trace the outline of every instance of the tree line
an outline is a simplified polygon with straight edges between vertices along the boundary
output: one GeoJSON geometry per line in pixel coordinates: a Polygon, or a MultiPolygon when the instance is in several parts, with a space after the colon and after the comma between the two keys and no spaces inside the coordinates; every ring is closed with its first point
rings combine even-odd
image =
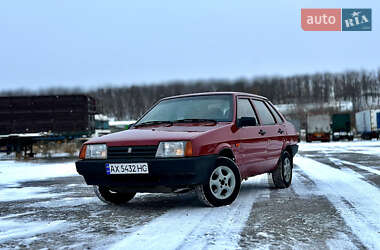
{"type": "MultiPolygon", "coordinates": [[[[341,73],[320,73],[285,76],[258,77],[250,79],[244,78],[233,80],[223,80],[223,79],[188,81],[176,81],[165,83],[144,85],[114,86],[103,87],[87,91],[79,89],[53,88],[39,91],[38,94],[66,94],[81,93],[88,94],[96,98],[101,108],[102,113],[119,120],[132,119],[136,119],[141,115],[155,102],[164,97],[183,94],[201,92],[226,91],[234,91],[251,93],[265,96],[275,104],[295,104],[299,106],[312,103],[326,103],[334,101],[348,101],[352,102],[352,112],[367,108],[380,107],[380,70],[370,72],[368,71],[348,71],[341,73]]],[[[25,90],[19,90],[15,91],[3,91],[0,95],[29,95],[38,93],[25,90]]]]}

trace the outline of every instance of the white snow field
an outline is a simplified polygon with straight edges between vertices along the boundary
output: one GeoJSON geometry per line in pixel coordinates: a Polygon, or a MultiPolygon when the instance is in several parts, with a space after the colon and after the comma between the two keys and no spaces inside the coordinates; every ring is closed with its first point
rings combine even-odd
{"type": "Polygon", "coordinates": [[[100,202],[93,194],[92,190],[76,172],[74,162],[54,163],[40,163],[9,161],[0,161],[0,249],[28,248],[33,249],[51,248],[62,249],[82,249],[86,248],[101,249],[275,249],[279,248],[308,249],[380,249],[380,141],[355,141],[349,142],[315,143],[300,143],[299,153],[294,159],[293,183],[290,189],[275,189],[267,174],[251,178],[243,183],[237,200],[229,206],[214,208],[203,207],[194,193],[177,194],[139,194],[128,204],[121,206],[107,205],[100,202]]]}

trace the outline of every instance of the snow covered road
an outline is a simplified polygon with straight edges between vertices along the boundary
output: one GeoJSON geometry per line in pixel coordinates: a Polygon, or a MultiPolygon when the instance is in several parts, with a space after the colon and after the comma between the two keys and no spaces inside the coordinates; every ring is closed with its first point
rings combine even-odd
{"type": "Polygon", "coordinates": [[[316,143],[309,144],[301,143],[299,155],[295,159],[293,182],[291,188],[279,190],[274,189],[266,174],[252,178],[242,184],[241,192],[237,200],[230,206],[215,208],[203,207],[192,192],[184,194],[140,194],[128,204],[124,206],[112,206],[103,204],[94,197],[91,187],[86,186],[81,177],[76,174],[73,162],[26,162],[0,161],[0,248],[11,249],[16,247],[38,249],[46,247],[52,248],[77,249],[89,248],[102,249],[256,249],[281,248],[380,249],[380,141],[362,142],[352,142],[316,143]]]}

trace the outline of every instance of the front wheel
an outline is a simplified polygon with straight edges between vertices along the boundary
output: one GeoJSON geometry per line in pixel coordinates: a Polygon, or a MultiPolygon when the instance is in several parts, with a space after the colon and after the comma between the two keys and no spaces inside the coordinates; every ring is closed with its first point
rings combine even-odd
{"type": "Polygon", "coordinates": [[[234,162],[228,158],[222,157],[218,158],[214,167],[210,169],[208,177],[207,183],[196,186],[196,191],[200,200],[207,206],[222,206],[231,204],[235,200],[238,195],[240,190],[241,180],[240,174],[238,168],[234,162]]]}
{"type": "Polygon", "coordinates": [[[292,159],[290,155],[287,151],[284,151],[281,156],[277,167],[272,173],[272,178],[274,183],[277,188],[286,188],[290,186],[292,179],[292,175],[293,163],[292,159]]]}
{"type": "Polygon", "coordinates": [[[114,191],[106,187],[102,186],[94,186],[94,191],[98,198],[102,201],[106,203],[116,204],[118,205],[126,203],[132,199],[133,199],[136,193],[134,192],[122,193],[114,191]]]}

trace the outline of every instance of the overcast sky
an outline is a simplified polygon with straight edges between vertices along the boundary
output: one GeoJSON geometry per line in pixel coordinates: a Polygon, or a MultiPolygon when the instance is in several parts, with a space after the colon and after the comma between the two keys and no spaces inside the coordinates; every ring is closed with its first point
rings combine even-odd
{"type": "Polygon", "coordinates": [[[269,75],[290,75],[296,73],[307,73],[321,71],[343,71],[347,69],[361,69],[374,70],[380,67],[380,23],[380,1],[336,1],[330,0],[308,1],[281,1],[277,0],[269,1],[194,0],[188,1],[171,0],[101,1],[89,0],[41,1],[37,0],[15,1],[0,1],[0,90],[23,88],[34,89],[58,86],[63,87],[80,87],[89,88],[111,83],[115,85],[148,83],[179,79],[183,80],[249,77],[269,75]],[[306,32],[301,29],[300,8],[372,8],[372,32],[306,32]]]}

